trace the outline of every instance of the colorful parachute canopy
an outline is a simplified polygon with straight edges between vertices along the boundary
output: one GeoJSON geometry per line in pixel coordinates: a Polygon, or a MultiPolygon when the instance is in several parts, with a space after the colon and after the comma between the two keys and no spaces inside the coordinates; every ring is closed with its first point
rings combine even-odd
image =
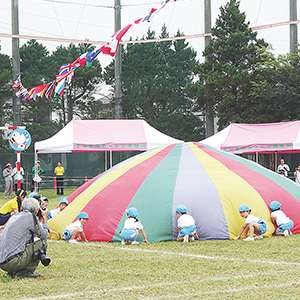
{"type": "Polygon", "coordinates": [[[134,206],[139,210],[140,218],[151,241],[173,240],[175,234],[176,220],[175,209],[178,204],[184,204],[195,218],[198,231],[202,239],[235,239],[244,221],[239,214],[239,206],[243,203],[251,207],[253,215],[261,217],[267,222],[267,236],[271,236],[274,228],[271,222],[268,206],[272,200],[279,200],[282,204],[282,210],[295,222],[294,233],[300,233],[300,187],[292,181],[265,168],[253,162],[229,153],[196,143],[184,143],[151,150],[143,153],[121,163],[78,188],[69,198],[70,202],[69,206],[50,222],[50,228],[61,234],[66,226],[74,220],[80,211],[86,211],[90,217],[84,228],[89,241],[120,241],[120,234],[126,215],[125,211],[129,207],[134,206]]]}

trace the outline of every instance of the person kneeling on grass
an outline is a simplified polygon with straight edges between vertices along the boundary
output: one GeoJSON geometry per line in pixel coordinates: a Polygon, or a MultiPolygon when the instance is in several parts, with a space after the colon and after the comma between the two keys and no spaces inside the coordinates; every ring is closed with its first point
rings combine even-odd
{"type": "Polygon", "coordinates": [[[195,225],[195,221],[193,217],[191,215],[187,214],[187,209],[184,205],[180,205],[176,207],[176,214],[178,218],[177,221],[177,230],[178,232],[177,241],[189,242],[189,240],[194,240],[196,236],[197,239],[198,237],[197,230],[195,225]]]}
{"type": "Polygon", "coordinates": [[[292,220],[288,217],[286,215],[281,209],[281,203],[278,201],[272,201],[269,206],[272,212],[271,213],[271,218],[272,222],[276,228],[275,235],[286,236],[288,236],[292,234],[291,230],[294,226],[294,224],[292,220]]]}
{"type": "Polygon", "coordinates": [[[266,223],[262,218],[251,215],[251,208],[244,204],[240,205],[239,210],[241,217],[245,218],[245,223],[242,227],[240,233],[237,238],[238,239],[245,238],[242,240],[247,241],[252,241],[256,239],[262,239],[263,235],[266,231],[267,227],[266,223]]]}
{"type": "Polygon", "coordinates": [[[146,233],[141,222],[138,220],[139,214],[137,209],[133,207],[127,209],[126,214],[127,214],[127,218],[124,223],[123,229],[122,229],[121,233],[122,245],[127,244],[125,245],[134,244],[139,244],[137,240],[137,239],[140,233],[143,237],[145,243],[149,243],[147,237],[146,233]]]}
{"type": "Polygon", "coordinates": [[[88,242],[88,241],[84,232],[83,225],[85,225],[89,218],[88,214],[85,212],[80,212],[78,216],[77,215],[77,220],[66,227],[63,234],[63,239],[70,242],[71,243],[84,242],[88,242]]]}
{"type": "Polygon", "coordinates": [[[31,198],[23,200],[22,207],[23,211],[12,216],[7,223],[1,235],[0,242],[0,268],[8,273],[11,277],[36,277],[40,275],[34,273],[40,261],[44,266],[48,266],[51,261],[46,255],[47,243],[46,243],[48,232],[47,219],[46,216],[42,224],[37,220],[37,214],[40,208],[37,200],[31,198]]]}

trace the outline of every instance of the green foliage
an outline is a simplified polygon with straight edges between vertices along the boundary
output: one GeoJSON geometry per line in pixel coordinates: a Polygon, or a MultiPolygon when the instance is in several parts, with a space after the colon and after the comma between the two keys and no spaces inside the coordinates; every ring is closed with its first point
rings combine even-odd
{"type": "Polygon", "coordinates": [[[257,81],[257,76],[261,74],[261,65],[265,63],[267,49],[267,45],[263,40],[257,39],[257,34],[251,30],[245,20],[246,18],[245,14],[240,12],[238,0],[230,0],[221,10],[215,26],[212,30],[212,37],[211,41],[204,51],[205,62],[199,67],[198,72],[199,80],[197,84],[198,97],[199,103],[212,106],[214,109],[219,119],[219,124],[221,128],[227,125],[231,122],[245,122],[250,121],[257,110],[253,106],[255,103],[251,97],[252,91],[252,83],[257,81]]]}
{"type": "MultiPolygon", "coordinates": [[[[122,68],[123,98],[123,109],[124,113],[127,118],[139,118],[144,119],[157,129],[169,135],[186,140],[200,140],[203,134],[202,122],[197,115],[199,112],[199,108],[196,102],[189,94],[189,86],[194,78],[193,70],[196,63],[196,52],[183,40],[172,42],[137,44],[128,45],[123,54],[122,68]]],[[[113,84],[113,74],[114,66],[112,63],[106,70],[105,79],[108,84],[113,84]]],[[[146,39],[151,39],[155,36],[155,32],[149,29],[147,34],[146,39]]],[[[161,32],[160,37],[168,37],[167,29],[164,25],[161,32]]],[[[177,35],[182,35],[179,31],[177,35]]]]}
{"type": "MultiPolygon", "coordinates": [[[[102,82],[102,69],[100,64],[96,59],[90,67],[81,68],[75,72],[75,77],[71,84],[69,84],[66,91],[67,107],[65,107],[64,99],[60,97],[55,97],[54,100],[55,106],[60,112],[60,114],[64,116],[64,123],[66,123],[73,118],[73,114],[83,117],[89,118],[92,116],[87,116],[87,112],[91,112],[90,106],[91,106],[98,111],[92,111],[94,116],[101,108],[101,102],[95,104],[96,100],[93,96],[96,86],[102,82]]],[[[52,77],[55,78],[55,76],[58,72],[58,69],[61,65],[75,61],[81,54],[95,49],[89,45],[83,44],[77,45],[71,44],[67,47],[59,46],[50,58],[51,62],[51,69],[52,77]]]]}

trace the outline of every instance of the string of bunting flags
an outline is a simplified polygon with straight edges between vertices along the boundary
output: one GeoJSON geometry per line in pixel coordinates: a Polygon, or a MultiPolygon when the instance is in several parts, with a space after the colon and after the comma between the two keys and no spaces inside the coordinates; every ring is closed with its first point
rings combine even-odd
{"type": "Polygon", "coordinates": [[[78,68],[89,67],[95,59],[100,53],[114,57],[117,52],[119,46],[122,38],[133,27],[146,22],[150,22],[154,15],[159,13],[169,2],[176,2],[176,0],[165,0],[159,8],[151,8],[147,15],[134,21],[134,22],[123,27],[113,35],[107,43],[98,47],[92,51],[88,51],[77,58],[74,62],[60,66],[58,73],[53,81],[36,86],[29,89],[26,89],[22,84],[20,75],[13,82],[12,87],[17,97],[21,99],[21,101],[27,102],[36,101],[38,97],[44,97],[48,99],[56,94],[62,97],[64,94],[66,84],[71,83],[74,77],[74,73],[78,68]]]}

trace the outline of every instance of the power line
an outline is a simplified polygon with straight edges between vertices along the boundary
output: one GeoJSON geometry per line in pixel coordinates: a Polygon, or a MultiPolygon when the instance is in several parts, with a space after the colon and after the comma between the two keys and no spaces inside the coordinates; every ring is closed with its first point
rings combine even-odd
{"type": "MultiPolygon", "coordinates": [[[[67,43],[83,43],[97,45],[101,45],[106,43],[106,41],[97,40],[81,39],[64,38],[29,35],[18,34],[2,33],[0,31],[0,37],[5,38],[17,38],[27,40],[34,39],[44,41],[49,41],[67,43]]],[[[181,36],[177,36],[165,38],[158,38],[143,40],[131,40],[123,41],[120,43],[124,45],[129,44],[141,44],[157,42],[173,41],[178,40],[189,39],[202,38],[206,36],[210,36],[212,33],[199,33],[197,34],[185,35],[181,36]]],[[[256,26],[251,27],[252,31],[258,31],[266,29],[270,29],[294,24],[300,24],[300,20],[296,20],[294,21],[290,21],[280,22],[262,25],[256,26]]]]}

